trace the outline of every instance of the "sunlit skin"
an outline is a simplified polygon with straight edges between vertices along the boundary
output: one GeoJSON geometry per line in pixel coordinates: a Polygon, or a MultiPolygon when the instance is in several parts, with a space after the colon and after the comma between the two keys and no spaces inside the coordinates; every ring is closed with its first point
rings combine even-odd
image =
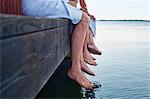
{"type": "Polygon", "coordinates": [[[91,65],[97,66],[95,65],[97,65],[95,61],[94,61],[92,56],[90,54],[87,47],[89,39],[89,33],[90,35],[89,31],[90,33],[89,28],[86,35],[85,43],[84,41],[83,53],[83,57],[85,62],[91,65]]]}
{"type": "MultiPolygon", "coordinates": [[[[91,30],[89,30],[89,34],[87,34],[88,36],[87,40],[88,39],[87,43],[87,47],[89,51],[93,54],[101,55],[102,53],[103,52],[99,50],[96,46],[93,39],[93,35],[91,30]]],[[[93,57],[93,59],[94,59],[94,58],[93,57]]]]}
{"type": "Polygon", "coordinates": [[[85,39],[87,31],[86,33],[87,29],[88,31],[89,23],[88,17],[84,12],[81,20],[77,25],[76,25],[72,34],[71,41],[71,59],[72,63],[70,68],[69,69],[67,75],[68,73],[68,77],[77,82],[80,86],[85,88],[88,89],[93,89],[93,85],[83,74],[81,70],[81,57],[83,49],[85,39]]]}
{"type": "MultiPolygon", "coordinates": [[[[90,16],[91,17],[95,20],[94,16],[90,15],[88,15],[90,14],[86,11],[83,11],[83,15],[81,20],[79,24],[76,25],[72,35],[71,44],[72,42],[71,51],[71,56],[72,64],[69,70],[68,71],[68,77],[74,80],[75,81],[81,86],[88,89],[92,89],[93,88],[93,84],[83,75],[81,70],[82,70],[91,75],[95,76],[95,75],[88,67],[85,62],[85,58],[86,60],[86,62],[91,64],[96,65],[96,64],[92,57],[89,53],[88,48],[87,50],[88,44],[92,44],[90,38],[89,40],[90,35],[88,34],[92,33],[89,31],[89,21],[88,17],[90,16]]],[[[83,9],[85,10],[86,6],[86,4],[84,0],[80,0],[80,4],[82,8],[83,9]]],[[[76,6],[76,5],[78,2],[78,0],[75,0],[75,2],[70,2],[71,5],[76,6]]]]}
{"type": "MultiPolygon", "coordinates": [[[[95,52],[92,54],[96,54],[99,53],[97,54],[101,53],[95,45],[94,41],[93,40],[92,32],[89,27],[89,31],[88,29],[86,39],[84,43],[83,53],[83,57],[86,62],[91,65],[95,65],[96,67],[96,62],[93,60],[97,60],[95,58],[91,56],[88,50],[90,50],[90,52],[95,52]]],[[[83,13],[84,11],[87,15],[91,17],[91,19],[95,20],[95,17],[94,16],[89,14],[87,8],[87,4],[86,6],[85,0],[80,0],[81,10],[83,10],[83,13]]],[[[70,0],[69,4],[70,4],[75,7],[77,6],[78,0],[70,0]]]]}
{"type": "MultiPolygon", "coordinates": [[[[94,42],[91,29],[89,28],[87,36],[87,45],[89,49],[91,49],[94,53],[92,54],[99,54],[99,56],[101,52],[102,53],[96,46],[94,42]]],[[[80,2],[81,10],[87,14],[92,20],[96,21],[96,19],[93,15],[89,14],[87,7],[87,5],[85,1],[86,0],[80,0],[80,2]]],[[[75,0],[76,3],[78,0],[75,0]]],[[[94,58],[93,57],[93,59],[94,59],[94,58]]]]}

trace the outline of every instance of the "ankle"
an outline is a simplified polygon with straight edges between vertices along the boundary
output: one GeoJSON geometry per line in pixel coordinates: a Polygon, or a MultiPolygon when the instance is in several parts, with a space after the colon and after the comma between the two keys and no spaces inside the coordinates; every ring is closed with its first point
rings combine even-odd
{"type": "Polygon", "coordinates": [[[88,50],[89,49],[85,48],[83,50],[83,54],[87,54],[88,50]]]}
{"type": "Polygon", "coordinates": [[[80,65],[80,61],[72,61],[72,63],[70,67],[70,70],[77,71],[75,70],[80,70],[81,69],[80,65]]]}

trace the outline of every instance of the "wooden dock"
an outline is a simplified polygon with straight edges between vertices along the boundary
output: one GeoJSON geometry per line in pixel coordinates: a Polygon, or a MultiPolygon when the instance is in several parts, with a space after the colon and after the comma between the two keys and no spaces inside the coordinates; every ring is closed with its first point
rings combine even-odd
{"type": "Polygon", "coordinates": [[[61,63],[69,53],[70,51],[70,36],[72,29],[72,25],[69,20],[65,19],[51,19],[34,17],[20,16],[12,15],[0,14],[0,94],[1,98],[17,98],[21,97],[28,98],[35,98],[36,96],[47,82],[48,80],[59,66],[61,63]]]}

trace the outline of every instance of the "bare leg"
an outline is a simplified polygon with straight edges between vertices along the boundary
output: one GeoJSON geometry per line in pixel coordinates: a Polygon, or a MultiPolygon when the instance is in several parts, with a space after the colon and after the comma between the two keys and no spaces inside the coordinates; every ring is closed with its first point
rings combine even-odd
{"type": "MultiPolygon", "coordinates": [[[[87,32],[87,48],[88,50],[88,45],[90,45],[92,41],[94,44],[92,33],[90,33],[91,31],[89,27],[88,31],[90,32],[87,32]],[[90,37],[91,37],[91,38],[90,39],[90,37]]],[[[93,60],[96,60],[96,58],[95,58],[92,56],[91,56],[93,60]]]]}
{"type": "Polygon", "coordinates": [[[88,49],[91,53],[101,55],[102,53],[103,52],[99,50],[96,46],[94,42],[92,33],[91,29],[88,30],[90,31],[89,34],[88,45],[88,49]]]}
{"type": "Polygon", "coordinates": [[[86,32],[88,28],[89,24],[88,16],[87,15],[83,13],[83,16],[79,24],[77,24],[73,32],[71,40],[71,56],[72,64],[69,70],[68,71],[68,77],[75,81],[81,86],[87,89],[92,89],[93,87],[93,86],[90,82],[90,81],[86,79],[86,78],[82,73],[80,63],[80,56],[82,52],[83,48],[84,40],[85,40],[86,32]]]}
{"type": "Polygon", "coordinates": [[[81,54],[80,61],[81,70],[90,75],[95,76],[94,72],[91,70],[90,69],[86,64],[83,58],[83,54],[81,54]]]}
{"type": "Polygon", "coordinates": [[[86,38],[84,44],[83,53],[83,57],[85,61],[86,62],[91,65],[95,65],[96,66],[97,65],[95,61],[94,61],[87,48],[87,45],[89,33],[89,28],[86,35],[86,38]]]}

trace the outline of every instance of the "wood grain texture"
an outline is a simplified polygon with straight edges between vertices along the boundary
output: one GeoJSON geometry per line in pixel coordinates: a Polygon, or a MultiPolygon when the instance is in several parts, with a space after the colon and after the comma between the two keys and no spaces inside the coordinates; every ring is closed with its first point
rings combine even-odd
{"type": "Polygon", "coordinates": [[[22,17],[18,16],[17,18],[13,16],[6,16],[5,19],[3,15],[3,19],[1,24],[6,24],[1,27],[2,33],[1,31],[0,48],[0,61],[1,59],[0,67],[1,71],[0,80],[0,94],[1,98],[34,98],[45,84],[47,81],[55,71],[64,58],[65,58],[70,51],[70,35],[71,29],[72,29],[69,21],[68,20],[60,19],[39,19],[28,17],[22,17]],[[27,26],[26,29],[21,29],[19,28],[24,28],[24,25],[27,26]],[[24,19],[24,24],[20,23],[22,19],[23,21],[24,19]],[[34,28],[32,29],[29,28],[33,26],[34,28]],[[12,27],[11,25],[8,24],[12,24],[12,27]]]}
{"type": "Polygon", "coordinates": [[[41,31],[51,29],[58,27],[68,26],[70,24],[69,20],[65,19],[56,19],[42,18],[34,17],[20,16],[10,15],[0,14],[0,32],[1,30],[0,34],[0,38],[3,39],[15,36],[22,35],[34,32],[36,33],[37,31],[41,31]]]}
{"type": "Polygon", "coordinates": [[[75,82],[67,77],[67,73],[69,66],[70,68],[71,63],[71,59],[69,58],[65,58],[63,61],[52,76],[51,77],[46,84],[42,89],[38,95],[37,95],[35,99],[83,99],[81,91],[81,87],[75,82]]]}

